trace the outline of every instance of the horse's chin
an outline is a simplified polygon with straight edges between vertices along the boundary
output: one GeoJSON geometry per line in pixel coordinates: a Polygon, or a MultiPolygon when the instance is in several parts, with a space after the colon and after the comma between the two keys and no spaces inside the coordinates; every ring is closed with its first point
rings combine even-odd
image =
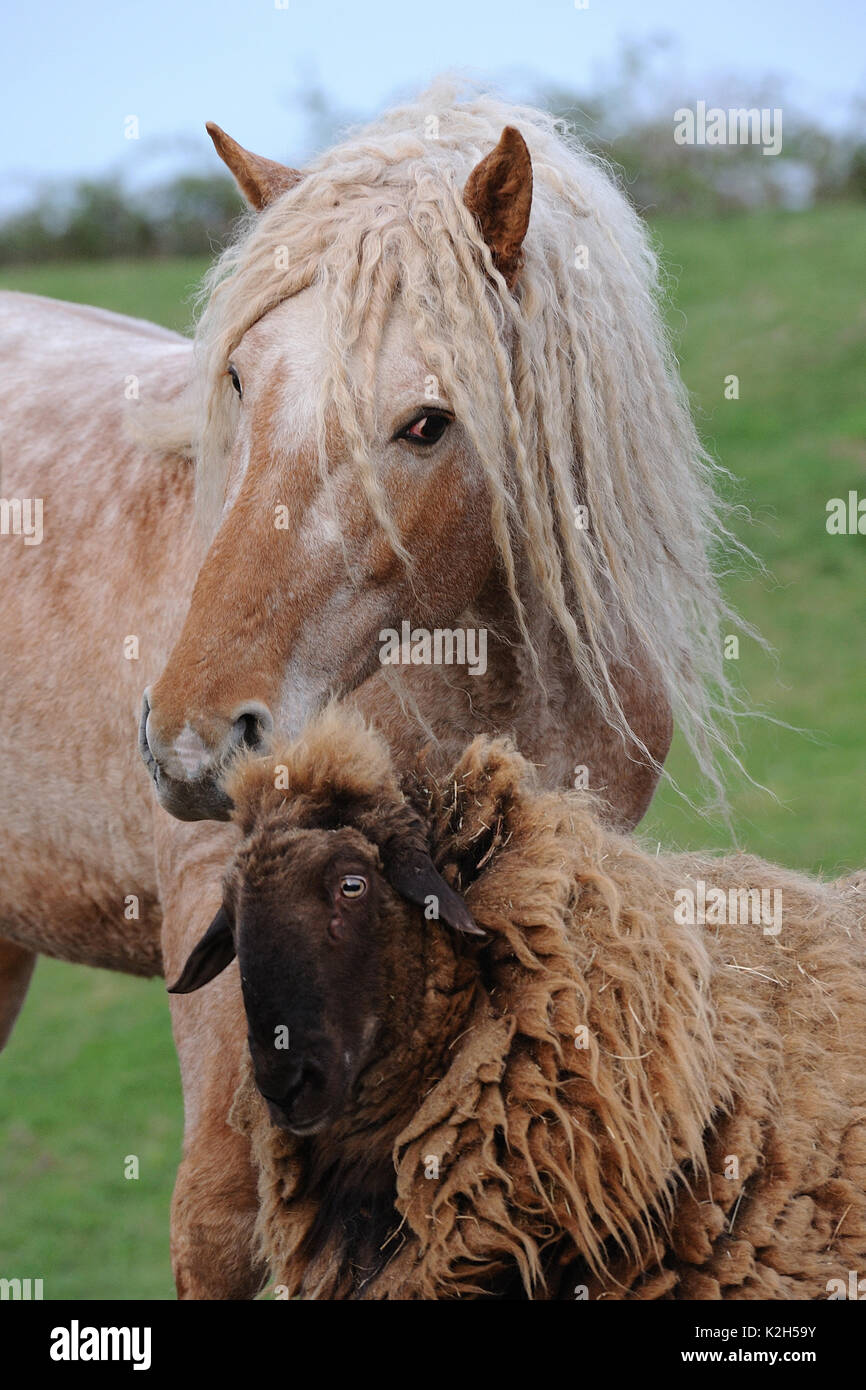
{"type": "Polygon", "coordinates": [[[174,817],[182,821],[216,820],[227,821],[231,818],[232,802],[215,781],[208,779],[193,781],[182,781],[170,777],[151,759],[148,763],[148,770],[155,789],[159,805],[174,817]]]}
{"type": "Polygon", "coordinates": [[[188,782],[178,781],[167,776],[158,768],[153,778],[159,804],[174,817],[183,821],[215,820],[220,821],[230,821],[233,803],[215,782],[207,780],[188,782]]]}

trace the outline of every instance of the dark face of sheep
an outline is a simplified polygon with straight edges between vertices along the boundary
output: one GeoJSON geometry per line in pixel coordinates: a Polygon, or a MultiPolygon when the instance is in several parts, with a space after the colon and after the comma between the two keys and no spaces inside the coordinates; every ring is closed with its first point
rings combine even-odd
{"type": "MultiPolygon", "coordinates": [[[[411,947],[406,902],[427,903],[434,898],[441,918],[459,931],[480,936],[462,899],[442,880],[425,851],[390,841],[388,855],[353,827],[334,830],[296,829],[280,835],[277,854],[267,840],[253,840],[242,849],[226,884],[225,902],[170,992],[187,993],[208,982],[238,955],[254,1076],[274,1124],[300,1137],[320,1133],[344,1111],[360,1072],[373,1054],[390,999],[405,982],[401,956],[411,947]]],[[[423,924],[432,931],[443,929],[434,919],[423,924]]]]}
{"type": "Polygon", "coordinates": [[[274,1123],[299,1135],[318,1132],[342,1110],[357,1074],[369,1057],[382,1011],[382,948],[376,925],[389,890],[379,871],[376,851],[354,830],[297,832],[285,847],[277,879],[263,882],[253,891],[243,883],[234,926],[255,1079],[274,1123]]]}

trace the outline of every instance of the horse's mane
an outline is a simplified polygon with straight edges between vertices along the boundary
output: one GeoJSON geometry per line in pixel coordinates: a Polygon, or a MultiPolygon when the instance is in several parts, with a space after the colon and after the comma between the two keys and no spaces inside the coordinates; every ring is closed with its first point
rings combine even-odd
{"type": "Polygon", "coordinates": [[[356,349],[372,382],[377,348],[393,294],[398,287],[421,350],[477,450],[489,480],[493,527],[503,568],[528,648],[534,650],[518,590],[522,559],[542,599],[566,636],[576,673],[608,718],[635,746],[608,675],[611,658],[623,659],[624,633],[642,644],[661,671],[675,716],[710,783],[721,793],[717,754],[728,750],[725,719],[737,702],[724,671],[720,626],[737,621],[721,597],[714,573],[715,551],[736,546],[715,493],[713,465],[697,436],[660,316],[658,266],[646,229],[606,168],[546,113],[484,95],[460,99],[452,84],[439,83],[417,100],[358,130],[306,167],[303,179],[257,216],[248,218],[206,277],[197,334],[198,392],[194,433],[200,507],[211,518],[221,506],[237,414],[225,363],[247,329],[271,308],[314,283],[322,288],[331,352],[330,370],[321,385],[319,437],[323,448],[325,408],[336,411],[380,519],[394,535],[368,459],[362,390],[350,383],[346,362],[356,349]],[[533,210],[516,294],[509,293],[461,196],[467,176],[510,123],[527,141],[533,164],[533,210]],[[588,530],[575,525],[577,505],[588,507],[588,530]]]}

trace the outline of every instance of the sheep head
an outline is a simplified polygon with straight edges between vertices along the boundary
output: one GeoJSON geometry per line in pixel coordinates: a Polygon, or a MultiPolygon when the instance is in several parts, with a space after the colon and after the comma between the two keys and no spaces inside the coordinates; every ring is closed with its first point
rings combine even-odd
{"type": "Polygon", "coordinates": [[[246,758],[226,779],[236,818],[245,838],[225,878],[223,904],[169,992],[187,993],[202,987],[238,956],[255,1080],[275,1124],[300,1137],[323,1132],[342,1114],[361,1073],[382,1044],[382,1033],[410,1032],[425,989],[425,936],[440,929],[437,918],[459,935],[483,937],[460,895],[446,883],[432,862],[424,820],[402,795],[383,745],[356,720],[328,713],[297,743],[266,758],[246,758]]]}

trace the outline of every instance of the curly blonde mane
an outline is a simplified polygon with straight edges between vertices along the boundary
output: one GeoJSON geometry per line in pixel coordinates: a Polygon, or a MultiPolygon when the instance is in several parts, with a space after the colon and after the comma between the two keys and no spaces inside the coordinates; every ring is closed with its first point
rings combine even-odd
{"type": "Polygon", "coordinates": [[[318,405],[320,464],[325,468],[325,411],[334,412],[351,447],[376,515],[400,550],[370,459],[368,406],[379,344],[394,295],[399,293],[428,366],[445,391],[482,462],[490,488],[492,531],[524,641],[543,684],[543,672],[526,619],[526,583],[531,584],[565,636],[576,674],[612,726],[646,753],[629,728],[610,675],[611,661],[627,659],[627,640],[637,640],[658,665],[677,721],[708,780],[722,799],[718,755],[730,751],[726,722],[738,703],[724,670],[719,624],[736,622],[716,583],[714,550],[736,544],[714,491],[715,467],[700,444],[659,315],[659,268],[646,230],[607,169],[547,114],[484,95],[460,101],[453,86],[439,83],[413,103],[391,111],[314,160],[298,183],[242,228],[206,278],[198,333],[198,416],[194,431],[201,513],[211,518],[222,504],[236,415],[225,363],[247,330],[268,311],[312,284],[321,288],[331,354],[318,405]],[[532,153],[533,208],[516,294],[509,293],[462,195],[469,172],[495,145],[506,123],[518,127],[532,153]],[[349,354],[359,359],[366,381],[349,378],[349,354]],[[577,507],[587,507],[588,527],[576,526],[577,507]]]}

